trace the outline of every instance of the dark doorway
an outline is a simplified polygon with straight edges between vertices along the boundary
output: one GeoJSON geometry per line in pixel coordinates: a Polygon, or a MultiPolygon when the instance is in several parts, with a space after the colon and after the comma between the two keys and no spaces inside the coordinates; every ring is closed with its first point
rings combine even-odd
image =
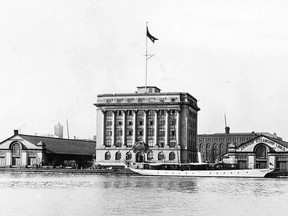
{"type": "Polygon", "coordinates": [[[263,145],[258,145],[260,146],[257,146],[255,150],[256,158],[256,168],[259,169],[268,168],[267,152],[267,148],[263,145]]]}
{"type": "Polygon", "coordinates": [[[136,155],[136,162],[144,162],[144,153],[140,152],[139,151],[136,155]]]}

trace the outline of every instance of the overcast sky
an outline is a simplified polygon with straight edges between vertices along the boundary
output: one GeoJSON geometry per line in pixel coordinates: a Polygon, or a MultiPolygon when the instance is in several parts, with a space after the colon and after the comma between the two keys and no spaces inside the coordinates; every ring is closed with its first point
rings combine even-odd
{"type": "Polygon", "coordinates": [[[148,22],[150,34],[160,39],[154,43],[148,40],[148,52],[156,55],[148,61],[148,85],[155,85],[165,92],[188,92],[198,100],[198,105],[201,109],[198,116],[198,133],[215,133],[224,132],[224,113],[232,132],[249,132],[253,131],[276,133],[288,141],[288,12],[288,1],[242,0],[164,0],[160,1],[120,0],[81,0],[37,1],[8,0],[0,2],[0,97],[1,101],[0,112],[0,141],[13,135],[13,130],[18,128],[24,134],[53,134],[54,126],[59,121],[64,127],[66,137],[66,120],[68,118],[70,137],[92,138],[96,129],[96,109],[94,105],[98,94],[109,93],[131,93],[136,91],[136,87],[145,84],[145,58],[146,22],[148,22]]]}

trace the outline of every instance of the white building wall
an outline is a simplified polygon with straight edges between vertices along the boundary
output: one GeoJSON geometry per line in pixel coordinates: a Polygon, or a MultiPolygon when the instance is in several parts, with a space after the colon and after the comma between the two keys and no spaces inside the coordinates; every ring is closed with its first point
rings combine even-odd
{"type": "Polygon", "coordinates": [[[21,166],[26,166],[27,164],[27,152],[22,150],[21,157],[21,166]]]}
{"type": "Polygon", "coordinates": [[[249,155],[248,158],[248,168],[251,169],[255,168],[255,156],[253,155],[249,155]]]}
{"type": "Polygon", "coordinates": [[[6,157],[5,155],[6,159],[6,165],[9,166],[13,163],[12,162],[11,152],[6,152],[6,157]]]}

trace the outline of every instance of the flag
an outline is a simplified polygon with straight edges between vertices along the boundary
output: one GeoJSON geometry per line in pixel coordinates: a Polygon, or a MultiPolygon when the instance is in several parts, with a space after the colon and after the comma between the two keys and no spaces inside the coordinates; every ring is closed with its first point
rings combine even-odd
{"type": "Polygon", "coordinates": [[[149,39],[154,43],[155,40],[159,40],[153,36],[149,33],[148,26],[147,28],[147,34],[146,34],[149,39]]]}

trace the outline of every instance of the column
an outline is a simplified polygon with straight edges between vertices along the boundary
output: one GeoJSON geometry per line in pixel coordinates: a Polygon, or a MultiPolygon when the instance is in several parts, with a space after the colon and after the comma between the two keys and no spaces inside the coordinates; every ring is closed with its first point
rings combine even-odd
{"type": "Polygon", "coordinates": [[[124,110],[123,113],[123,129],[122,132],[123,130],[122,138],[122,142],[124,146],[126,143],[126,110],[124,110]]]}
{"type": "Polygon", "coordinates": [[[147,118],[148,110],[144,110],[144,117],[143,132],[143,139],[144,143],[147,143],[147,118]]]}
{"type": "Polygon", "coordinates": [[[180,146],[180,111],[182,110],[176,110],[176,148],[179,144],[180,146]]]}
{"type": "Polygon", "coordinates": [[[135,143],[137,140],[137,120],[136,122],[137,116],[137,110],[133,110],[133,142],[135,143]]]}
{"type": "Polygon", "coordinates": [[[106,131],[106,111],[104,110],[100,111],[102,112],[102,145],[105,145],[105,141],[106,131]]]}
{"type": "Polygon", "coordinates": [[[8,166],[12,165],[12,155],[10,151],[8,152],[6,152],[6,157],[5,155],[6,159],[6,166],[8,166]]]}
{"type": "MultiPolygon", "coordinates": [[[[37,152],[37,160],[36,158],[37,162],[37,163],[41,163],[41,165],[44,165],[40,162],[42,162],[43,158],[43,153],[41,152],[37,152]]],[[[43,162],[45,163],[44,160],[43,162]]]]}
{"type": "Polygon", "coordinates": [[[269,154],[268,152],[268,167],[271,169],[275,169],[276,167],[276,158],[275,154],[269,154]]]}
{"type": "Polygon", "coordinates": [[[169,110],[165,110],[165,146],[168,146],[169,144],[169,110]]]}
{"type": "Polygon", "coordinates": [[[255,159],[255,154],[251,155],[248,155],[248,168],[251,169],[256,168],[255,159]]]}
{"type": "Polygon", "coordinates": [[[115,123],[116,119],[116,111],[112,111],[112,145],[110,146],[115,146],[116,145],[115,136],[116,122],[115,123]]]}
{"type": "Polygon", "coordinates": [[[21,157],[21,166],[26,166],[27,164],[27,153],[25,150],[24,152],[22,148],[21,157]]]}
{"type": "Polygon", "coordinates": [[[159,110],[155,110],[155,116],[154,123],[155,121],[154,132],[154,145],[157,145],[158,141],[158,116],[159,110]]]}

